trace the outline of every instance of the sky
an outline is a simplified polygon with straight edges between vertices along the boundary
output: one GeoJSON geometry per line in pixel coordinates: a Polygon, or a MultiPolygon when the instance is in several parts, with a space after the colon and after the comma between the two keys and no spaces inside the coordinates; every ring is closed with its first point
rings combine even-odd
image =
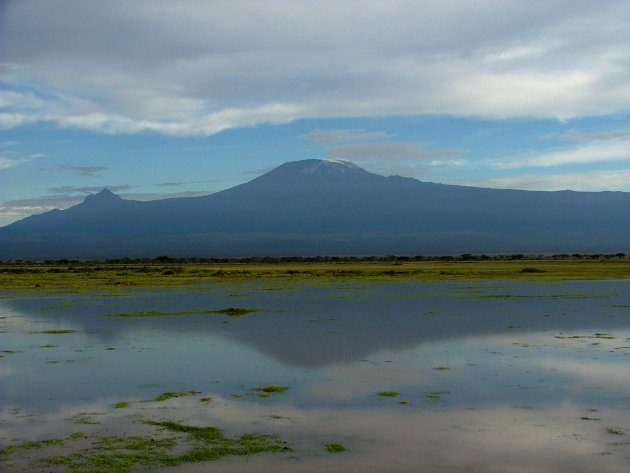
{"type": "Polygon", "coordinates": [[[251,0],[204,1],[188,0],[4,0],[0,2],[0,226],[54,208],[66,208],[105,187],[126,198],[142,200],[213,193],[250,180],[284,162],[312,158],[347,159],[372,172],[450,184],[531,190],[630,191],[630,3],[626,0],[457,0],[251,0]]]}

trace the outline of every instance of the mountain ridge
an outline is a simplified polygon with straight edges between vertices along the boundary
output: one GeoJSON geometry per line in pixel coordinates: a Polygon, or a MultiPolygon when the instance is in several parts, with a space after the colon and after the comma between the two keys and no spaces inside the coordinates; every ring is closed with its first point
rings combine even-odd
{"type": "Polygon", "coordinates": [[[627,251],[630,247],[630,194],[613,192],[595,193],[567,191],[531,191],[494,189],[433,183],[400,176],[383,176],[368,172],[350,161],[313,159],[285,163],[248,182],[207,196],[158,200],[145,202],[124,199],[106,189],[87,197],[82,203],[65,210],[56,210],[28,217],[0,229],[0,258],[135,256],[166,254],[185,256],[216,256],[413,253],[442,253],[554,251],[568,252],[627,251]]]}

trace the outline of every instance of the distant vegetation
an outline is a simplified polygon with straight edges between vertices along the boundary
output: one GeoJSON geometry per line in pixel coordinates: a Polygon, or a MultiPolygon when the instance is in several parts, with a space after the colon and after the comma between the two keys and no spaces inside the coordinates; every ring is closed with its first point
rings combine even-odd
{"type": "MultiPolygon", "coordinates": [[[[432,281],[443,280],[513,279],[548,280],[630,278],[630,257],[623,253],[609,254],[506,255],[412,256],[380,256],[350,257],[324,256],[312,257],[191,258],[172,258],[167,256],[151,259],[81,260],[51,260],[35,261],[17,260],[0,263],[0,288],[33,288],[67,290],[79,290],[83,289],[194,285],[213,280],[235,280],[268,279],[296,280],[313,278],[324,280],[375,279],[379,280],[400,279],[411,279],[432,281]]],[[[224,309],[204,311],[235,316],[242,315],[252,309],[235,307],[224,309]]],[[[138,313],[129,315],[166,315],[138,313]]]]}
{"type": "MultiPolygon", "coordinates": [[[[194,257],[178,258],[164,255],[153,258],[126,258],[85,260],[69,259],[47,259],[43,260],[33,259],[20,259],[0,260],[0,264],[15,265],[53,265],[94,264],[117,264],[179,265],[202,264],[253,264],[302,263],[341,263],[364,262],[387,262],[438,261],[502,261],[547,260],[561,261],[572,260],[597,260],[628,259],[630,256],[622,252],[617,253],[607,253],[585,254],[580,253],[544,254],[499,254],[493,255],[464,253],[459,255],[395,255],[357,256],[285,256],[281,257],[261,256],[234,258],[223,257],[225,258],[210,257],[206,258],[194,257]]],[[[172,272],[177,272],[178,267],[170,267],[172,272]]]]}

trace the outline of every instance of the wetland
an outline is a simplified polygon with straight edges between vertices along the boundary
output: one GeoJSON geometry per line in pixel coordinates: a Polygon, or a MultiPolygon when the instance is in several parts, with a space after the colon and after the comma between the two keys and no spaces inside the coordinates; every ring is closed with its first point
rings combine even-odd
{"type": "Polygon", "coordinates": [[[31,282],[5,284],[0,291],[0,470],[11,472],[118,472],[157,471],[190,473],[206,471],[237,472],[413,472],[559,472],[626,472],[630,459],[630,280],[616,269],[602,279],[581,278],[565,268],[566,277],[547,277],[560,271],[536,262],[539,272],[521,271],[534,263],[504,264],[496,277],[481,277],[487,266],[419,266],[412,270],[443,272],[440,277],[400,275],[405,265],[374,270],[366,277],[335,275],[321,266],[287,276],[278,266],[261,278],[262,269],[250,268],[252,277],[221,274],[184,283],[190,268],[157,277],[144,285],[131,270],[112,269],[110,275],[78,286],[81,279],[65,269],[44,275],[36,289],[31,282]],[[454,278],[466,270],[471,277],[454,278]]]}

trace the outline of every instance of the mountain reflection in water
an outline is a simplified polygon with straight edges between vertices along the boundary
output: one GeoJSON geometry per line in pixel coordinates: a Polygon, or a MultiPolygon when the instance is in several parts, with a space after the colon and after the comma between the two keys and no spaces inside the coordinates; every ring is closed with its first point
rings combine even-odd
{"type": "MultiPolygon", "coordinates": [[[[0,374],[3,430],[0,439],[41,438],[75,430],[76,417],[91,412],[90,432],[133,430],[137,417],[156,417],[223,427],[236,433],[256,429],[287,437],[298,452],[291,458],[271,456],[221,460],[221,471],[512,471],[622,472],[630,454],[624,435],[630,435],[630,281],[561,282],[543,284],[505,281],[477,282],[298,283],[249,281],[192,288],[149,289],[83,294],[6,294],[0,301],[0,328],[4,333],[0,374]],[[262,399],[253,388],[274,384],[290,388],[285,392],[262,399]],[[343,443],[349,450],[336,456],[318,450],[327,440],[343,443]],[[239,318],[207,311],[239,306],[256,310],[239,318]],[[166,391],[192,391],[189,396],[162,403],[150,401],[166,391]],[[130,404],[126,409],[112,409],[119,400],[130,404]],[[617,440],[607,429],[620,433],[617,440]]],[[[190,472],[205,471],[203,466],[180,465],[175,471],[190,472]]]]}

